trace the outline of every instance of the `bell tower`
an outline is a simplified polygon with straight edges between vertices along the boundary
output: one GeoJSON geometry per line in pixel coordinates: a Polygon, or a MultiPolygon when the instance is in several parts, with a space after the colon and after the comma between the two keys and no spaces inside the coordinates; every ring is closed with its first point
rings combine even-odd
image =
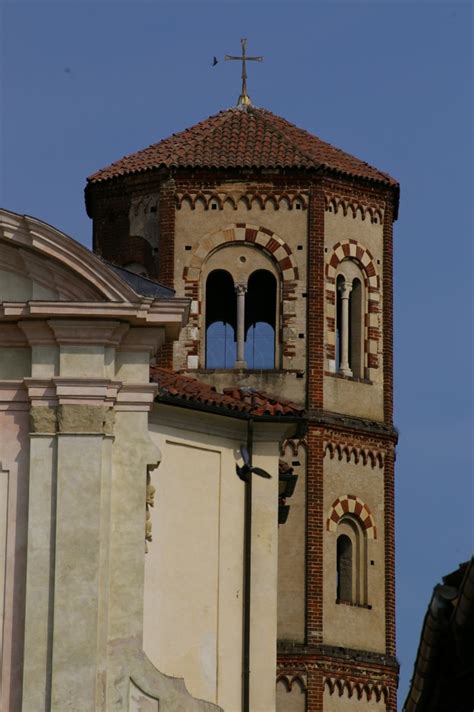
{"type": "Polygon", "coordinates": [[[291,468],[299,478],[289,504],[289,515],[279,528],[278,617],[275,709],[282,712],[368,710],[395,712],[398,671],[395,652],[394,532],[394,455],[397,436],[393,423],[392,264],[392,227],[398,211],[399,189],[395,179],[266,110],[252,106],[249,100],[100,170],[88,179],[85,202],[94,226],[94,249],[109,261],[159,280],[191,301],[190,319],[173,351],[162,352],[162,365],[199,378],[220,390],[244,387],[303,404],[307,415],[306,435],[282,443],[283,470],[291,468]]]}

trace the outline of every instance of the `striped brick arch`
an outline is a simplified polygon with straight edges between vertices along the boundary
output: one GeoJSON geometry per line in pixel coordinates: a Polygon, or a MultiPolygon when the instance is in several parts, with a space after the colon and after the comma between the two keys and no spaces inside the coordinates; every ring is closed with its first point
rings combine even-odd
{"type": "Polygon", "coordinates": [[[351,514],[358,518],[369,539],[376,539],[376,526],[372,515],[368,507],[359,497],[352,495],[343,495],[335,500],[329,512],[327,522],[327,531],[336,532],[339,520],[346,514],[351,514]]]}
{"type": "Polygon", "coordinates": [[[191,254],[188,264],[183,271],[183,279],[188,282],[195,282],[199,280],[202,267],[205,260],[213,250],[226,244],[237,243],[252,244],[268,253],[277,263],[280,269],[283,281],[293,281],[298,279],[298,270],[295,259],[288,244],[272,231],[266,228],[244,223],[236,223],[236,224],[220,230],[205,237],[196,245],[191,254]]]}
{"type": "Polygon", "coordinates": [[[329,360],[335,360],[336,326],[336,278],[339,265],[343,260],[351,259],[357,262],[363,274],[366,292],[364,328],[364,362],[365,368],[378,368],[378,359],[379,341],[381,337],[379,325],[379,315],[381,310],[380,299],[380,279],[377,272],[375,259],[369,250],[355,240],[349,239],[336,244],[326,263],[326,305],[327,327],[327,356],[329,360]]]}

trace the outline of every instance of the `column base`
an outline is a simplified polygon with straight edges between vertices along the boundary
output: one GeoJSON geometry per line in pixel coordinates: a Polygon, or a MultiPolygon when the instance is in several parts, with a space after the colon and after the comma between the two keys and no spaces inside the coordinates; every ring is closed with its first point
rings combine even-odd
{"type": "Polygon", "coordinates": [[[247,364],[245,360],[236,360],[234,364],[234,368],[237,369],[247,369],[247,364]]]}

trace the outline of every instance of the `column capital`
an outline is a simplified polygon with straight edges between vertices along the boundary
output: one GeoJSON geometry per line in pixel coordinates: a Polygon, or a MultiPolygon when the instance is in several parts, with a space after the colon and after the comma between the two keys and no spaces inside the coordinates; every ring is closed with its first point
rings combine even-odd
{"type": "Polygon", "coordinates": [[[343,281],[338,285],[338,289],[341,293],[341,298],[344,299],[348,299],[353,287],[353,281],[344,277],[344,281],[343,281]]]}
{"type": "Polygon", "coordinates": [[[240,295],[244,295],[247,291],[247,284],[243,283],[236,283],[234,287],[235,291],[238,296],[240,295]]]}

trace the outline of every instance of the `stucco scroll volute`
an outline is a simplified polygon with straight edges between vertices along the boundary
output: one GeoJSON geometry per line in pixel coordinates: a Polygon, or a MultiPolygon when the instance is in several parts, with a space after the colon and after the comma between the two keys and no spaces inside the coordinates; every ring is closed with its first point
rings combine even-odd
{"type": "Polygon", "coordinates": [[[146,501],[145,524],[145,553],[148,553],[148,542],[152,542],[152,525],[150,508],[154,507],[156,488],[151,483],[151,472],[157,468],[159,464],[159,461],[155,464],[147,465],[146,488],[146,501]]]}

